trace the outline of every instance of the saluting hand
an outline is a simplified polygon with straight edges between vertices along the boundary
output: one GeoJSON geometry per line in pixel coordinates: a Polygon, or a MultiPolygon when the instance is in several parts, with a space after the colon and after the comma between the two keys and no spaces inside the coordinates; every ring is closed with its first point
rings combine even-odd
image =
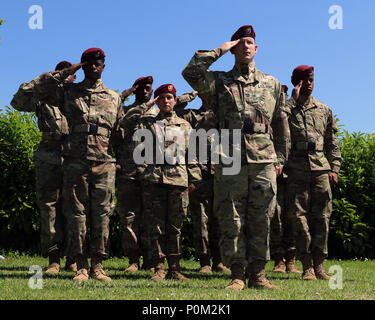
{"type": "Polygon", "coordinates": [[[159,97],[158,95],[157,97],[156,97],[153,99],[149,100],[146,104],[147,107],[151,108],[157,100],[159,97]]]}
{"type": "Polygon", "coordinates": [[[236,39],[238,40],[230,41],[226,42],[222,44],[219,48],[222,50],[222,54],[223,54],[227,53],[230,49],[236,46],[240,41],[240,39],[236,39]]]}
{"type": "Polygon", "coordinates": [[[135,91],[136,91],[136,89],[140,86],[137,84],[132,87],[128,89],[125,89],[121,94],[122,98],[124,99],[126,98],[135,91]]]}
{"type": "Polygon", "coordinates": [[[300,93],[300,90],[302,86],[303,80],[301,80],[294,88],[292,92],[292,96],[295,101],[297,101],[299,97],[300,93]]]}
{"type": "Polygon", "coordinates": [[[78,63],[71,65],[73,66],[68,67],[67,70],[68,74],[71,75],[75,74],[82,66],[86,64],[86,62],[80,62],[82,63],[78,63]]]}

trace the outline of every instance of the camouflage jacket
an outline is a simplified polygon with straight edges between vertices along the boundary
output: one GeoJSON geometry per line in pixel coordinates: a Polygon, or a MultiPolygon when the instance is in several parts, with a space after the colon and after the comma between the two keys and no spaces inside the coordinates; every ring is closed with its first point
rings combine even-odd
{"type": "Polygon", "coordinates": [[[48,105],[48,104],[40,102],[35,98],[32,90],[33,85],[29,83],[22,83],[17,92],[14,96],[10,104],[17,110],[25,112],[35,112],[38,120],[38,127],[42,134],[42,138],[37,151],[35,152],[34,156],[50,163],[61,163],[62,139],[69,133],[67,120],[58,107],[48,105]]]}
{"type": "Polygon", "coordinates": [[[336,140],[337,126],[333,114],[329,107],[315,99],[312,95],[303,105],[299,104],[292,98],[288,100],[287,105],[290,111],[289,118],[289,123],[291,135],[292,145],[290,157],[285,170],[300,169],[311,171],[320,171],[331,170],[338,173],[342,162],[341,153],[336,140]]]}
{"type": "Polygon", "coordinates": [[[118,122],[123,113],[121,104],[121,100],[118,94],[106,87],[100,79],[91,86],[87,80],[77,83],[71,83],[62,85],[63,80],[68,76],[66,69],[60,71],[47,73],[44,77],[38,77],[30,82],[35,97],[42,102],[49,104],[58,106],[66,117],[69,128],[69,134],[65,140],[63,154],[64,156],[84,158],[90,160],[104,162],[108,161],[115,162],[112,152],[112,141],[111,137],[113,132],[118,129],[118,122]]]}
{"type": "MultiPolygon", "coordinates": [[[[202,179],[200,169],[196,162],[192,163],[188,163],[188,155],[189,137],[191,129],[190,124],[183,119],[178,117],[174,111],[165,115],[160,112],[156,115],[150,113],[145,103],[129,110],[120,122],[120,126],[126,130],[133,128],[138,129],[145,129],[152,133],[152,156],[149,163],[139,164],[143,181],[150,183],[157,183],[164,184],[187,187],[191,183],[195,183],[202,179]],[[164,154],[172,150],[170,147],[173,143],[176,147],[180,141],[184,143],[183,158],[184,156],[184,163],[169,164],[165,159],[164,154]],[[157,159],[158,155],[163,155],[162,159],[157,159]],[[179,140],[177,137],[182,138],[183,141],[179,140]]],[[[175,150],[172,156],[176,156],[175,150]]]]}
{"type": "Polygon", "coordinates": [[[222,54],[221,48],[208,51],[197,51],[182,73],[186,81],[196,90],[207,97],[210,101],[210,105],[217,119],[219,129],[241,129],[241,146],[243,163],[278,163],[283,166],[290,150],[290,135],[287,117],[285,110],[285,100],[282,88],[278,80],[257,70],[254,65],[247,66],[248,77],[243,76],[240,66],[235,65],[230,72],[210,71],[209,68],[222,54]]]}

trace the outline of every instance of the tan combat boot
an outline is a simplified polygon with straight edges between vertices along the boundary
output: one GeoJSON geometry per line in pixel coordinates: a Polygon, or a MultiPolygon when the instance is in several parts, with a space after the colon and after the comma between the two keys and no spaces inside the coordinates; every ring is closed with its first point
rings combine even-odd
{"type": "Polygon", "coordinates": [[[274,256],[274,267],[272,271],[275,272],[281,273],[285,273],[286,271],[286,266],[284,262],[283,255],[282,253],[275,253],[274,256]]]}
{"type": "Polygon", "coordinates": [[[69,256],[66,257],[66,262],[64,270],[67,271],[75,272],[76,274],[77,270],[77,264],[74,258],[69,256]]]}
{"type": "Polygon", "coordinates": [[[301,274],[301,271],[298,270],[295,265],[295,250],[290,251],[286,252],[285,256],[286,264],[286,272],[291,273],[301,274]]]}
{"type": "Polygon", "coordinates": [[[258,288],[263,289],[263,288],[272,290],[276,290],[280,289],[280,287],[272,284],[267,279],[265,275],[265,269],[266,261],[262,260],[254,260],[249,266],[249,273],[250,273],[249,277],[248,286],[250,288],[258,288]]]}
{"type": "Polygon", "coordinates": [[[45,272],[45,274],[50,275],[56,275],[59,273],[60,269],[60,260],[59,251],[57,250],[53,250],[53,251],[49,253],[49,265],[45,272]]]}
{"type": "Polygon", "coordinates": [[[131,272],[137,272],[139,269],[139,254],[138,250],[133,250],[129,252],[129,265],[125,270],[126,273],[131,272]]]}
{"type": "Polygon", "coordinates": [[[75,277],[72,279],[79,282],[87,282],[89,278],[88,271],[88,262],[87,258],[82,255],[78,255],[75,260],[77,261],[77,271],[75,277]]]}
{"type": "Polygon", "coordinates": [[[154,282],[159,282],[165,280],[166,274],[165,275],[165,270],[164,259],[158,259],[155,263],[155,272],[153,276],[152,275],[151,280],[156,281],[154,282]]]}
{"type": "Polygon", "coordinates": [[[181,274],[180,269],[180,263],[179,265],[180,255],[178,254],[172,254],[167,256],[168,266],[168,272],[166,278],[172,280],[187,281],[190,279],[181,274]]]}
{"type": "Polygon", "coordinates": [[[199,272],[202,273],[208,274],[212,274],[212,268],[211,270],[209,255],[207,254],[201,254],[199,258],[200,264],[200,268],[199,272]]]}
{"type": "Polygon", "coordinates": [[[301,260],[303,267],[302,279],[305,280],[317,280],[314,270],[312,266],[312,261],[311,254],[306,254],[301,257],[301,260]]]}
{"type": "Polygon", "coordinates": [[[230,284],[224,289],[229,290],[243,290],[245,287],[245,281],[244,266],[238,263],[235,263],[231,265],[231,280],[230,284]]]}
{"type": "Polygon", "coordinates": [[[315,249],[313,253],[313,261],[315,274],[317,279],[328,280],[331,278],[325,271],[323,267],[323,263],[325,258],[325,256],[319,249],[315,249]]]}
{"type": "Polygon", "coordinates": [[[95,279],[101,281],[107,282],[111,282],[113,280],[108,276],[106,275],[103,269],[102,262],[102,257],[99,255],[94,255],[91,259],[91,265],[90,274],[90,278],[95,279]]]}
{"type": "Polygon", "coordinates": [[[155,268],[152,263],[151,259],[149,259],[146,255],[145,253],[143,256],[143,261],[142,268],[140,269],[154,273],[155,272],[155,268]]]}

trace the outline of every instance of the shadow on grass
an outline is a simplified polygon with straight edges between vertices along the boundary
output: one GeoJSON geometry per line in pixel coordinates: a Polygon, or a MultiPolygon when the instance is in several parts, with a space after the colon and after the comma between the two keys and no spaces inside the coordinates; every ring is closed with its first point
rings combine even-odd
{"type": "Polygon", "coordinates": [[[28,271],[29,269],[28,267],[20,266],[0,266],[0,272],[4,270],[5,271],[28,271]]]}

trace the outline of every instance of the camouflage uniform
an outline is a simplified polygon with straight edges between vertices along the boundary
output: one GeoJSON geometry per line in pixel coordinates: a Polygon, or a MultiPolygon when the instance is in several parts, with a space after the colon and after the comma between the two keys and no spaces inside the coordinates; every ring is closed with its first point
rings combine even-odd
{"type": "MultiPolygon", "coordinates": [[[[122,246],[129,259],[130,264],[134,263],[139,264],[139,259],[142,243],[141,239],[147,242],[147,239],[142,231],[142,186],[139,171],[133,159],[133,153],[136,143],[133,139],[133,130],[128,130],[120,129],[121,139],[116,150],[116,155],[117,163],[121,165],[121,170],[117,174],[116,178],[117,206],[117,210],[120,216],[123,234],[122,241],[122,246]]],[[[131,105],[124,108],[124,115],[131,109],[140,104],[135,102],[131,105]]]]}
{"type": "MultiPolygon", "coordinates": [[[[214,165],[208,160],[207,163],[198,163],[202,173],[202,180],[196,185],[196,189],[189,197],[189,211],[191,214],[196,257],[200,260],[201,267],[210,266],[210,258],[212,257],[214,270],[221,262],[219,243],[220,236],[219,229],[219,223],[216,217],[214,216],[213,205],[214,193],[213,195],[214,179],[214,165]]],[[[179,99],[180,104],[174,108],[178,116],[186,120],[196,130],[207,127],[207,121],[204,120],[207,118],[207,109],[204,105],[199,109],[182,109],[186,104],[195,98],[195,93],[191,92],[180,96],[179,99]]],[[[211,137],[208,135],[207,144],[208,147],[207,154],[209,157],[211,153],[211,137]]],[[[197,156],[199,156],[198,140],[197,142],[197,156]]]]}
{"type": "Polygon", "coordinates": [[[45,77],[39,77],[33,80],[34,92],[39,100],[59,106],[67,119],[70,131],[64,142],[63,150],[64,160],[63,170],[64,174],[63,185],[64,212],[67,218],[70,232],[69,247],[70,253],[80,259],[89,255],[99,260],[108,255],[109,216],[113,209],[113,204],[115,181],[115,160],[112,154],[112,146],[111,139],[112,131],[116,129],[118,121],[122,115],[121,99],[118,94],[106,87],[100,79],[90,86],[88,79],[76,84],[67,84],[61,87],[61,82],[68,76],[67,69],[57,72],[47,73],[45,77]]]}
{"type": "Polygon", "coordinates": [[[167,257],[170,268],[172,260],[181,255],[181,247],[180,238],[183,221],[186,216],[188,201],[188,183],[194,183],[200,180],[201,176],[199,168],[196,164],[184,164],[180,163],[174,164],[158,164],[155,158],[158,147],[162,148],[163,153],[173,141],[166,138],[163,145],[158,145],[155,140],[163,136],[167,136],[169,132],[174,129],[183,133],[183,137],[185,144],[185,155],[187,160],[188,143],[191,127],[188,122],[178,117],[174,111],[167,114],[160,113],[156,115],[147,113],[147,106],[143,104],[129,111],[121,122],[121,126],[127,129],[133,127],[137,121],[137,129],[147,129],[151,131],[154,139],[153,148],[153,160],[151,164],[140,165],[142,172],[142,179],[144,184],[143,193],[143,227],[151,244],[148,250],[156,267],[167,257]]]}
{"type": "Polygon", "coordinates": [[[328,107],[311,96],[305,103],[296,102],[293,98],[289,99],[287,104],[290,111],[289,120],[292,142],[290,158],[285,168],[288,175],[287,186],[287,194],[288,214],[294,222],[296,241],[297,253],[303,263],[312,252],[316,251],[324,257],[328,255],[328,241],[329,221],[332,210],[332,196],[328,173],[332,171],[338,173],[342,161],[340,151],[336,139],[337,126],[332,112],[328,107]]]}
{"type": "Polygon", "coordinates": [[[35,112],[38,119],[38,125],[39,129],[42,133],[42,139],[34,155],[36,179],[36,190],[37,202],[40,210],[41,226],[41,244],[43,257],[47,257],[51,253],[58,250],[60,254],[63,254],[64,246],[64,239],[66,235],[64,219],[61,206],[62,194],[62,167],[63,159],[61,154],[62,148],[62,141],[65,135],[68,134],[68,125],[66,119],[62,114],[58,108],[36,100],[33,95],[33,83],[23,83],[15,95],[11,103],[14,108],[20,111],[31,112],[35,112]]]}
{"type": "Polygon", "coordinates": [[[275,164],[283,165],[287,157],[289,145],[289,131],[287,118],[284,112],[284,103],[281,85],[276,79],[257,70],[253,64],[243,66],[238,64],[229,72],[209,71],[209,66],[222,56],[222,49],[218,48],[211,51],[197,51],[181,74],[193,88],[210,99],[210,107],[214,109],[218,122],[219,129],[241,129],[241,171],[236,175],[222,175],[222,164],[215,166],[214,196],[214,209],[219,221],[221,231],[220,247],[224,264],[228,266],[246,266],[249,262],[253,266],[265,263],[269,258],[269,234],[270,222],[276,202],[276,179],[275,164]]]}

